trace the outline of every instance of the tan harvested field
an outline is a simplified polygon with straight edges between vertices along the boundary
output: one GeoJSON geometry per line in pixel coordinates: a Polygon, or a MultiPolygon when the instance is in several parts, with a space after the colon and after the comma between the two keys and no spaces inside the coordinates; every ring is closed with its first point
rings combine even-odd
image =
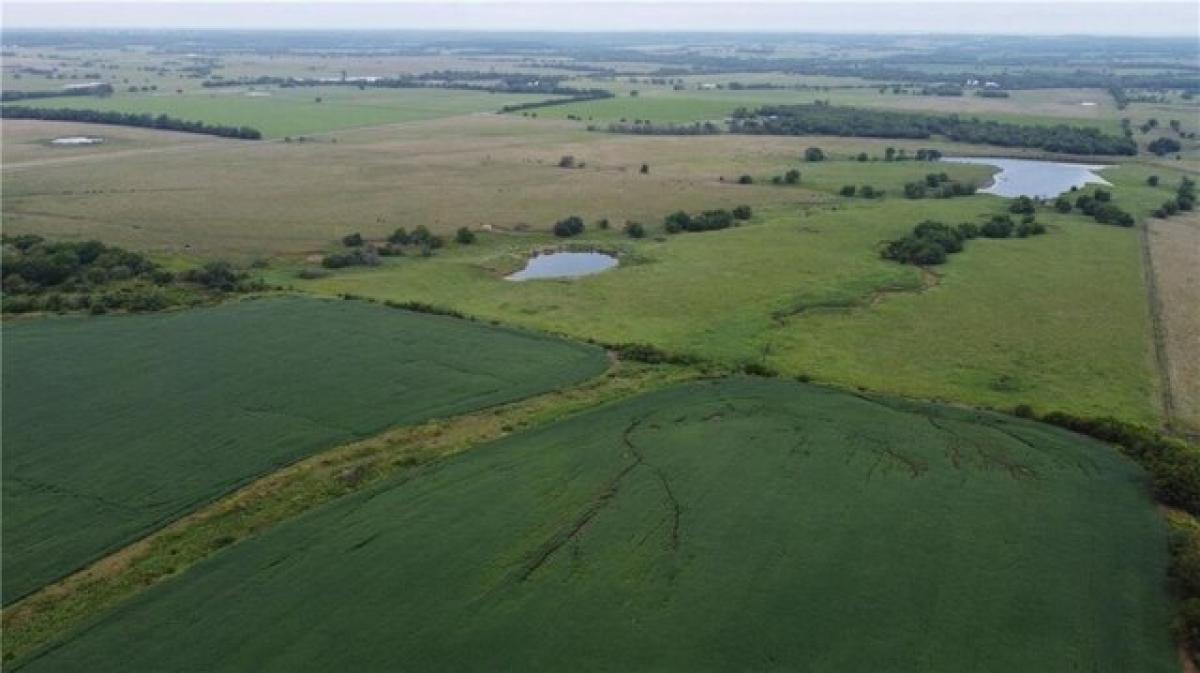
{"type": "MultiPolygon", "coordinates": [[[[188,256],[253,255],[306,252],[326,247],[348,232],[380,237],[396,228],[423,225],[448,233],[461,226],[544,229],[562,217],[576,213],[591,221],[605,216],[619,225],[627,219],[657,223],[667,212],[748,204],[759,206],[824,202],[828,196],[797,188],[731,184],[741,172],[762,176],[803,164],[798,159],[806,146],[819,145],[839,157],[862,151],[880,155],[886,145],[914,149],[939,143],[826,138],[734,137],[648,137],[589,133],[572,124],[495,115],[475,115],[342,132],[304,143],[217,141],[200,149],[129,153],[116,163],[101,158],[6,169],[3,213],[6,231],[70,239],[97,237],[109,242],[162,253],[188,256]],[[572,155],[586,167],[565,170],[556,166],[562,155],[572,155]],[[638,172],[643,161],[651,166],[648,176],[638,172]]],[[[145,132],[166,142],[206,142],[192,135],[145,132]]],[[[20,123],[6,124],[5,139],[37,135],[20,123]]],[[[995,148],[955,146],[954,152],[995,153],[995,148]]],[[[108,134],[112,127],[90,126],[91,132],[108,134]]]]}
{"type": "Polygon", "coordinates": [[[194,134],[169,133],[146,129],[78,123],[25,120],[8,120],[3,122],[3,140],[0,155],[4,171],[21,170],[28,167],[73,162],[82,157],[91,158],[102,156],[107,159],[126,156],[133,152],[151,149],[229,145],[236,142],[209,136],[194,134]],[[76,145],[64,146],[52,145],[49,141],[58,138],[73,136],[102,137],[104,142],[92,145],[76,145]]]}
{"type": "Polygon", "coordinates": [[[1193,213],[1164,220],[1152,219],[1148,221],[1148,235],[1158,301],[1157,307],[1166,359],[1168,384],[1171,389],[1175,425],[1188,434],[1200,434],[1200,306],[1197,302],[1200,297],[1200,214],[1193,213]]]}

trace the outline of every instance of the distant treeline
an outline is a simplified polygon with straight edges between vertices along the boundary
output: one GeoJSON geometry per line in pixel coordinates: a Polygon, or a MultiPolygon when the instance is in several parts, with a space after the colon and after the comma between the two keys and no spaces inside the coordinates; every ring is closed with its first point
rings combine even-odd
{"type": "Polygon", "coordinates": [[[482,71],[439,71],[417,75],[381,78],[371,80],[356,78],[329,80],[302,78],[267,76],[226,80],[207,80],[202,85],[211,88],[241,86],[277,86],[281,87],[354,86],[361,88],[435,88],[499,93],[539,94],[565,96],[560,99],[547,99],[503,106],[499,112],[512,112],[614,97],[612,92],[599,88],[585,89],[560,85],[565,78],[561,76],[534,77],[526,75],[499,74],[482,71]],[[485,80],[497,80],[485,84],[477,82],[485,80]]]}
{"type": "Polygon", "coordinates": [[[84,109],[40,108],[21,106],[0,106],[0,118],[9,119],[31,119],[51,121],[65,121],[138,127],[218,136],[222,137],[255,140],[261,139],[262,135],[259,130],[244,126],[239,127],[207,124],[203,122],[177,119],[169,116],[84,109]]]}
{"type": "Polygon", "coordinates": [[[558,91],[546,92],[561,95],[566,95],[566,97],[557,99],[548,99],[517,104],[504,105],[499,111],[506,113],[559,105],[564,105],[572,103],[611,98],[616,97],[613,93],[604,89],[575,89],[567,87],[559,87],[558,91]]]}
{"type": "MultiPolygon", "coordinates": [[[[646,135],[709,135],[722,133],[720,127],[711,122],[695,122],[691,124],[677,124],[655,125],[648,121],[636,120],[631,123],[613,123],[608,125],[607,130],[613,133],[620,133],[646,135]]],[[[597,130],[596,126],[590,126],[588,130],[597,130]]]]}
{"type": "Polygon", "coordinates": [[[373,79],[350,77],[338,79],[303,78],[270,76],[230,79],[211,79],[203,82],[203,86],[210,88],[245,86],[277,86],[282,88],[334,86],[351,86],[361,88],[439,88],[497,93],[524,93],[574,96],[599,91],[595,89],[583,89],[560,85],[565,78],[561,76],[541,76],[499,73],[482,71],[437,71],[428,73],[395,77],[382,77],[373,79]]]}
{"type": "Polygon", "coordinates": [[[959,142],[1040,149],[1051,152],[1087,155],[1133,155],[1137,153],[1137,143],[1130,138],[1107,135],[1097,129],[1064,125],[1024,125],[959,117],[835,106],[824,103],[762,107],[752,112],[742,108],[736,110],[730,124],[730,131],[736,133],[784,135],[828,135],[858,137],[924,139],[937,135],[959,142]]]}
{"type": "Polygon", "coordinates": [[[114,90],[110,84],[104,83],[89,87],[79,87],[68,89],[44,91],[27,91],[7,90],[0,92],[0,102],[6,102],[46,98],[54,98],[68,96],[97,96],[102,97],[111,95],[114,90]]]}

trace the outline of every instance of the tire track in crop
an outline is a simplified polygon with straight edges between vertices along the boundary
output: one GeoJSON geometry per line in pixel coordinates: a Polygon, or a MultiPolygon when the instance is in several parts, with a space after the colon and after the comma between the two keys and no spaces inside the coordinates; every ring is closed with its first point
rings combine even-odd
{"type": "Polygon", "coordinates": [[[631,436],[647,417],[642,417],[632,420],[622,433],[621,440],[633,459],[608,481],[597,497],[580,513],[566,530],[553,536],[540,547],[516,578],[517,582],[524,582],[545,565],[568,543],[577,539],[597,515],[601,513],[617,496],[625,478],[638,467],[644,467],[652,471],[662,487],[670,504],[672,524],[670,534],[671,550],[678,549],[682,508],[675,496],[665,472],[660,468],[646,461],[642,452],[633,442],[631,436]]]}

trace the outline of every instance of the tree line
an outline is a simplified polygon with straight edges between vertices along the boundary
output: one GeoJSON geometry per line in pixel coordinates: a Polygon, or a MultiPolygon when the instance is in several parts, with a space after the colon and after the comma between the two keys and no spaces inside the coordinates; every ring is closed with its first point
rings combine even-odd
{"type": "Polygon", "coordinates": [[[858,137],[925,139],[937,134],[954,141],[1010,147],[1028,147],[1053,152],[1090,155],[1133,155],[1137,153],[1137,143],[1130,138],[1107,135],[1094,128],[1070,126],[1063,124],[1053,126],[1016,124],[961,117],[957,115],[938,115],[836,106],[823,103],[765,107],[752,111],[739,107],[730,123],[730,131],[735,133],[785,135],[828,135],[858,137]]]}
{"type": "Polygon", "coordinates": [[[1044,234],[1047,229],[1030,214],[1025,215],[1018,224],[1009,214],[994,216],[981,226],[970,223],[964,223],[954,226],[931,220],[924,221],[914,227],[911,233],[901,238],[885,242],[880,253],[883,258],[907,264],[925,266],[946,263],[948,255],[963,251],[966,241],[980,237],[998,239],[1014,236],[1022,238],[1044,234]]]}
{"type": "Polygon", "coordinates": [[[0,118],[9,119],[33,119],[51,121],[64,121],[137,127],[210,135],[249,140],[258,140],[262,138],[261,132],[255,128],[244,126],[240,127],[208,124],[203,122],[177,119],[164,114],[158,115],[84,109],[44,108],[5,105],[0,107],[0,118]]]}
{"type": "Polygon", "coordinates": [[[111,84],[102,83],[94,86],[58,90],[42,91],[30,91],[8,90],[0,92],[0,102],[8,102],[24,100],[78,96],[89,96],[106,97],[112,95],[114,90],[111,84]]]}
{"type": "MultiPolygon", "coordinates": [[[[1153,211],[1154,216],[1161,219],[1165,219],[1182,211],[1187,212],[1194,210],[1196,197],[1195,190],[1196,182],[1185,175],[1176,191],[1176,196],[1164,202],[1163,205],[1153,211]]],[[[1155,186],[1159,183],[1157,176],[1152,176],[1148,181],[1151,186],[1155,186]]]]}
{"type": "Polygon", "coordinates": [[[200,267],[176,273],[166,270],[142,254],[107,245],[95,240],[76,242],[48,241],[40,236],[28,234],[2,237],[3,313],[87,311],[97,314],[119,309],[137,312],[157,311],[178,305],[198,303],[229,293],[241,293],[265,290],[266,285],[225,261],[211,261],[200,267]]]}
{"type": "Polygon", "coordinates": [[[739,205],[731,210],[719,209],[707,210],[695,215],[691,215],[685,211],[677,211],[668,215],[664,219],[664,230],[670,234],[685,232],[698,232],[718,230],[736,226],[742,221],[749,220],[753,214],[752,208],[747,205],[739,205]]]}

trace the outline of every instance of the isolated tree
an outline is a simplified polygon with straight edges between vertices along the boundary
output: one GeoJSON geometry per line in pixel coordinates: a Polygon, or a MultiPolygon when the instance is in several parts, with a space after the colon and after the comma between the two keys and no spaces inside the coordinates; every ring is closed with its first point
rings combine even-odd
{"type": "Polygon", "coordinates": [[[841,196],[846,197],[854,197],[857,191],[855,185],[846,185],[841,188],[839,192],[841,196]]]}
{"type": "Polygon", "coordinates": [[[733,208],[732,213],[733,218],[739,220],[748,220],[753,216],[752,208],[748,205],[740,205],[733,208]]]}
{"type": "Polygon", "coordinates": [[[343,245],[350,247],[355,247],[363,245],[364,240],[361,234],[356,232],[352,234],[347,235],[342,238],[343,245]]]}
{"type": "Polygon", "coordinates": [[[637,239],[645,236],[645,230],[643,225],[637,222],[630,221],[625,224],[624,231],[628,237],[637,239]]]}
{"type": "Polygon", "coordinates": [[[584,231],[584,221],[579,217],[573,215],[556,222],[553,228],[553,232],[556,236],[565,238],[577,235],[584,231]]]}
{"type": "Polygon", "coordinates": [[[1009,212],[1016,214],[1031,214],[1035,212],[1035,203],[1027,196],[1022,195],[1016,198],[1009,206],[1009,212]]]}
{"type": "Polygon", "coordinates": [[[467,245],[474,243],[476,239],[476,234],[467,227],[462,227],[457,230],[455,238],[456,242],[460,244],[467,245]]]}
{"type": "Polygon", "coordinates": [[[752,176],[748,174],[744,174],[739,177],[737,182],[744,185],[753,184],[754,180],[752,176]]]}
{"type": "Polygon", "coordinates": [[[805,150],[804,157],[806,161],[813,162],[823,161],[826,158],[824,153],[819,147],[810,147],[805,150]]]}
{"type": "Polygon", "coordinates": [[[649,168],[648,164],[644,163],[643,163],[640,168],[639,172],[642,174],[648,174],[649,172],[649,168]]]}
{"type": "Polygon", "coordinates": [[[784,175],[783,181],[787,184],[796,184],[800,181],[801,175],[800,171],[795,169],[789,169],[784,175]]]}
{"type": "Polygon", "coordinates": [[[1159,176],[1155,175],[1152,175],[1147,178],[1147,184],[1152,187],[1158,186],[1160,181],[1159,176]]]}

